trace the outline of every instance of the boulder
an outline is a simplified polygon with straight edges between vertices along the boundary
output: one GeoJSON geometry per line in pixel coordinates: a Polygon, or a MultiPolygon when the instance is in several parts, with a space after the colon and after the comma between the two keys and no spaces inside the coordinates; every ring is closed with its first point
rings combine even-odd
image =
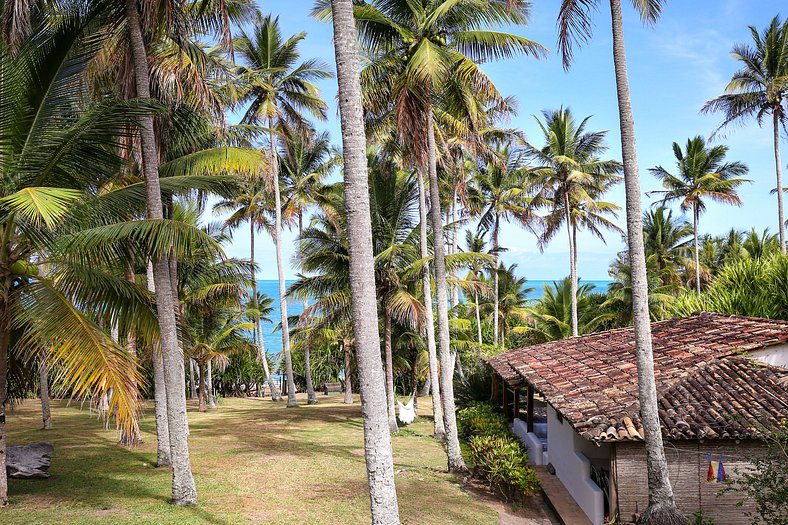
{"type": "Polygon", "coordinates": [[[50,477],[48,471],[51,463],[51,459],[53,451],[53,445],[43,442],[39,442],[26,445],[7,447],[6,454],[6,468],[8,477],[16,479],[42,479],[50,477]]]}

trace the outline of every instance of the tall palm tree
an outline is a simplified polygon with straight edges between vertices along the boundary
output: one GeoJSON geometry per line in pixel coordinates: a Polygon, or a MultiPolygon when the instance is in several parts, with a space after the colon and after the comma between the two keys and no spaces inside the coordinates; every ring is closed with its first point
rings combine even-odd
{"type": "MultiPolygon", "coordinates": [[[[155,318],[145,294],[124,279],[77,259],[91,252],[69,235],[82,228],[90,211],[101,207],[96,188],[110,181],[122,164],[118,146],[128,139],[128,127],[150,110],[141,104],[108,99],[86,108],[82,81],[89,59],[97,53],[103,41],[94,31],[97,12],[64,11],[53,17],[44,14],[32,37],[23,39],[13,55],[5,42],[0,41],[0,111],[5,117],[0,125],[0,230],[3,236],[0,245],[0,508],[8,503],[6,470],[5,466],[7,383],[9,352],[14,351],[20,359],[44,359],[59,370],[58,378],[77,396],[115,392],[109,404],[121,424],[129,428],[137,422],[139,374],[136,361],[90,319],[99,313],[109,320],[135,319],[135,328],[151,336],[155,331],[155,318]],[[53,269],[42,275],[39,264],[53,269]]],[[[106,247],[107,236],[93,236],[93,246],[106,247]]],[[[112,223],[118,215],[107,214],[102,221],[112,223]]]]}
{"type": "MultiPolygon", "coordinates": [[[[160,338],[167,404],[171,459],[173,469],[172,502],[177,505],[194,505],[197,501],[197,494],[190,465],[188,443],[188,423],[186,412],[185,379],[182,352],[178,344],[175,287],[173,281],[176,264],[172,264],[168,255],[153,261],[153,274],[161,337],[160,338]]],[[[161,29],[171,26],[172,17],[194,18],[195,13],[188,11],[184,4],[169,2],[154,5],[150,0],[123,0],[126,25],[127,60],[119,62],[127,64],[124,92],[145,99],[151,98],[151,81],[153,77],[149,57],[149,43],[160,43],[161,29]],[[146,41],[146,32],[156,35],[153,39],[146,41]]],[[[146,215],[149,220],[160,220],[164,218],[164,213],[159,176],[159,152],[153,116],[149,115],[139,120],[138,129],[141,157],[141,166],[144,176],[147,205],[146,215]]],[[[229,27],[231,18],[224,2],[214,4],[207,3],[198,12],[204,28],[221,33],[223,44],[229,48],[229,27]]]]}
{"type": "Polygon", "coordinates": [[[778,209],[778,228],[780,248],[784,255],[786,251],[785,224],[783,199],[782,166],[780,150],[780,127],[785,128],[788,118],[785,102],[788,95],[788,20],[781,22],[779,16],[775,16],[767,28],[760,32],[753,26],[749,26],[753,41],[753,46],[745,44],[735,44],[731,55],[741,63],[741,69],[735,72],[725,90],[724,94],[706,103],[702,109],[705,113],[719,111],[723,113],[724,119],[721,128],[733,123],[754,118],[760,126],[767,115],[771,115],[772,125],[778,209]]]}
{"type": "MultiPolygon", "coordinates": [[[[295,135],[284,142],[280,165],[282,170],[286,195],[283,212],[283,220],[291,225],[294,221],[298,226],[299,237],[303,232],[304,215],[319,199],[323,181],[339,163],[340,157],[332,147],[327,132],[319,133],[310,129],[308,136],[295,135]]],[[[304,347],[304,367],[308,404],[317,404],[317,399],[313,386],[311,368],[310,347],[308,343],[304,347]]],[[[304,299],[304,310],[309,305],[304,299]]],[[[306,317],[301,320],[306,323],[306,317]]]]}
{"type": "MultiPolygon", "coordinates": [[[[465,244],[468,251],[476,253],[484,253],[486,243],[482,237],[473,234],[470,230],[466,230],[466,235],[465,244]]],[[[483,345],[482,324],[480,310],[480,294],[478,288],[474,288],[473,291],[475,317],[477,328],[477,342],[483,345]]],[[[483,267],[479,264],[472,264],[469,268],[469,273],[465,280],[472,281],[479,281],[482,277],[483,267]]]]}
{"type": "MultiPolygon", "coordinates": [[[[493,268],[497,269],[499,265],[500,246],[499,237],[502,223],[514,221],[526,229],[533,232],[538,221],[531,205],[531,194],[530,177],[527,168],[527,157],[526,150],[512,146],[506,147],[499,152],[499,160],[480,166],[473,178],[469,199],[471,208],[479,217],[479,233],[490,235],[491,251],[494,258],[493,268]]],[[[493,309],[494,343],[498,345],[501,333],[501,326],[499,320],[499,273],[495,269],[492,273],[493,283],[492,290],[494,305],[493,309]]]]}
{"type": "MultiPolygon", "coordinates": [[[[640,408],[644,426],[650,503],[637,523],[650,524],[687,523],[686,519],[676,506],[665,455],[659,421],[649,313],[646,261],[643,243],[641,196],[638,170],[634,122],[628,78],[621,0],[610,0],[612,27],[613,55],[619,112],[625,190],[629,263],[632,269],[633,306],[640,408]]],[[[558,42],[565,69],[571,65],[574,45],[585,43],[591,38],[593,30],[591,15],[601,0],[562,0],[558,17],[558,42]]],[[[644,24],[655,24],[667,0],[632,0],[632,4],[644,24]]]]}
{"type": "MultiPolygon", "coordinates": [[[[620,182],[620,164],[612,160],[602,160],[598,157],[608,149],[604,141],[607,132],[591,132],[585,130],[590,116],[576,124],[569,107],[556,110],[543,112],[544,122],[535,117],[543,133],[545,145],[540,149],[529,145],[529,152],[539,167],[534,168],[539,204],[547,205],[551,210],[545,219],[545,227],[540,236],[540,246],[547,244],[558,232],[563,224],[567,229],[570,259],[570,280],[573,298],[578,292],[577,253],[577,234],[580,227],[585,226],[596,236],[604,241],[603,229],[624,232],[604,215],[611,214],[615,217],[619,206],[600,199],[613,186],[620,182]]],[[[577,298],[571,301],[571,327],[573,336],[579,335],[577,298]]]]}
{"type": "Polygon", "coordinates": [[[414,208],[417,200],[417,188],[409,174],[396,171],[392,166],[372,157],[370,178],[373,244],[373,253],[375,257],[376,285],[383,315],[386,386],[389,415],[389,425],[392,432],[397,432],[395,406],[392,321],[396,321],[405,326],[415,327],[426,309],[408,289],[403,274],[418,261],[418,253],[411,239],[415,236],[414,208]]]}
{"type": "Polygon", "coordinates": [[[278,157],[278,136],[305,132],[308,128],[304,113],[325,121],[327,104],[320,98],[319,90],[313,81],[331,77],[328,66],[316,59],[310,59],[299,64],[300,54],[297,47],[307,34],[301,32],[284,40],[277,18],[261,15],[256,18],[251,34],[241,31],[241,36],[234,41],[236,53],[247,64],[238,67],[238,75],[242,90],[241,101],[250,102],[241,122],[252,124],[263,123],[268,126],[269,153],[270,165],[269,182],[273,185],[275,218],[274,231],[280,298],[283,350],[288,389],[288,407],[297,407],[295,382],[293,376],[287,308],[286,289],[282,251],[282,198],[278,157]]]}
{"type": "MultiPolygon", "coordinates": [[[[472,9],[465,1],[442,0],[436,1],[421,0],[416,2],[375,0],[355,7],[361,45],[370,57],[370,65],[362,72],[369,84],[377,83],[377,88],[365,97],[365,106],[374,114],[380,114],[393,103],[403,110],[396,113],[397,130],[421,172],[427,171],[430,196],[430,210],[433,232],[439,352],[441,369],[440,384],[449,469],[453,471],[465,470],[457,436],[451,360],[444,236],[438,173],[438,156],[435,125],[436,120],[435,103],[444,87],[451,82],[466,88],[474,87],[477,96],[485,100],[501,99],[494,86],[479,68],[478,62],[523,53],[539,56],[544,50],[532,41],[519,36],[488,29],[492,27],[527,23],[527,4],[519,0],[485,0],[473,3],[472,9]]],[[[331,17],[328,0],[319,0],[314,11],[318,16],[331,17]]]]}
{"type": "Polygon", "coordinates": [[[260,318],[261,306],[259,299],[255,269],[256,232],[263,230],[275,237],[270,219],[271,197],[265,182],[254,176],[248,178],[242,189],[233,198],[220,201],[214,205],[214,212],[232,211],[231,215],[225,220],[226,227],[231,231],[248,221],[250,230],[251,293],[252,297],[252,308],[255,338],[257,348],[256,359],[262,365],[271,396],[273,401],[281,401],[282,398],[276,383],[271,375],[263,337],[262,326],[263,319],[260,318]]]}
{"type": "MultiPolygon", "coordinates": [[[[534,326],[528,330],[535,339],[541,342],[552,341],[575,336],[572,324],[572,316],[571,297],[574,292],[569,277],[559,281],[553,282],[551,286],[545,283],[543,295],[527,315],[534,320],[534,326]]],[[[605,323],[614,317],[613,313],[605,312],[600,313],[600,304],[592,302],[593,294],[593,286],[589,284],[584,284],[578,288],[576,297],[579,314],[580,327],[579,332],[585,334],[592,333],[601,329],[605,323]]]]}
{"type": "MultiPolygon", "coordinates": [[[[527,320],[529,299],[528,295],[535,290],[527,285],[527,279],[523,277],[518,277],[515,272],[517,265],[513,264],[508,267],[501,263],[496,271],[491,268],[489,280],[497,278],[499,282],[498,291],[498,308],[497,313],[501,330],[501,341],[505,344],[507,333],[507,328],[509,324],[517,325],[527,320]]],[[[487,302],[487,310],[491,306],[487,302]]]]}
{"type": "Polygon", "coordinates": [[[689,257],[691,240],[693,231],[691,225],[681,217],[674,217],[673,211],[663,206],[645,211],[643,222],[644,245],[647,262],[653,261],[654,267],[663,284],[677,288],[684,284],[682,274],[690,265],[689,257]]]}
{"type": "Polygon", "coordinates": [[[678,200],[682,211],[692,210],[693,222],[695,281],[697,293],[701,292],[701,276],[698,227],[700,214],[706,209],[704,198],[718,202],[740,206],[741,201],[736,190],[738,186],[748,181],[739,177],[749,172],[747,166],[740,162],[725,162],[728,146],[720,145],[709,147],[703,137],[697,136],[688,140],[683,152],[678,143],[673,142],[673,151],[677,161],[678,175],[673,175],[660,165],[649,170],[663,185],[667,189],[650,192],[652,194],[662,194],[662,205],[678,200]]]}
{"type": "Polygon", "coordinates": [[[344,190],[348,229],[349,276],[352,293],[352,314],[364,424],[364,449],[370,499],[372,525],[395,525],[399,523],[399,511],[395,486],[391,439],[388,427],[386,397],[383,389],[384,381],[380,351],[371,223],[364,121],[360,77],[360,60],[352,0],[331,0],[334,45],[337,69],[339,107],[341,120],[344,166],[344,190]]]}
{"type": "MultiPolygon", "coordinates": [[[[608,286],[607,298],[599,307],[614,314],[616,318],[615,325],[620,326],[631,326],[633,318],[633,306],[632,269],[628,262],[628,252],[619,252],[616,259],[610,266],[609,273],[613,280],[608,286]]],[[[649,310],[651,321],[666,319],[666,311],[673,300],[679,287],[668,284],[664,284],[658,267],[658,263],[656,257],[647,257],[649,310]]]]}

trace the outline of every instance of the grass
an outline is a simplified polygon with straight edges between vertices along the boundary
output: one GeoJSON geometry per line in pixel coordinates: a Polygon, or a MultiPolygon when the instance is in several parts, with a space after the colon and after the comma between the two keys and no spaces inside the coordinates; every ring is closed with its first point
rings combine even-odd
{"type": "MultiPolygon", "coordinates": [[[[131,450],[116,445],[117,432],[107,430],[86,411],[57,402],[53,404],[54,430],[40,431],[40,404],[32,399],[16,407],[8,419],[9,445],[48,440],[55,446],[50,480],[10,480],[11,507],[0,511],[3,525],[26,524],[208,524],[215,525],[295,523],[302,524],[358,524],[370,522],[360,407],[343,405],[340,396],[320,396],[318,405],[287,409],[283,403],[251,399],[226,399],[218,409],[201,414],[189,406],[191,460],[200,500],[196,508],[177,508],[169,504],[170,472],[154,468],[156,450],[154,420],[150,407],[142,423],[144,445],[131,450]]],[[[462,490],[456,478],[445,473],[445,455],[439,443],[431,439],[432,420],[423,416],[393,439],[398,496],[403,524],[497,524],[497,513],[462,490]]],[[[421,399],[421,406],[429,407],[429,399],[421,399]]]]}

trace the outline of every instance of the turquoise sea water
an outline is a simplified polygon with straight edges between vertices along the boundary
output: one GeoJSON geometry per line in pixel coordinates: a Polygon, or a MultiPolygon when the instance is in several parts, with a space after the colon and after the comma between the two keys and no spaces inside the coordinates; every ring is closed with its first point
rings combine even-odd
{"type": "MultiPolygon", "coordinates": [[[[281,321],[279,303],[276,299],[278,296],[278,282],[275,280],[258,280],[258,290],[275,299],[274,304],[274,310],[270,316],[272,323],[263,323],[263,337],[267,353],[272,354],[280,353],[282,346],[281,335],[280,331],[274,332],[273,328],[281,321]]],[[[533,280],[527,282],[527,287],[534,289],[527,296],[534,300],[542,297],[545,285],[552,286],[553,281],[543,280],[533,280]]],[[[288,301],[288,316],[297,315],[303,312],[303,301],[291,301],[288,301]]],[[[612,281],[606,280],[595,280],[593,281],[582,281],[582,284],[592,284],[598,292],[605,292],[608,284],[612,281]]],[[[291,281],[286,282],[290,285],[291,281]]]]}

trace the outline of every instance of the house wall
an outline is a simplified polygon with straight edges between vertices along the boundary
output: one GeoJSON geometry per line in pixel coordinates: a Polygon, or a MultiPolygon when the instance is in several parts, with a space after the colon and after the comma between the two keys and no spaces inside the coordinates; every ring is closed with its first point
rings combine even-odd
{"type": "Polygon", "coordinates": [[[548,457],[555,470],[558,477],[567,490],[591,521],[593,525],[602,525],[604,521],[604,500],[605,496],[601,488],[590,478],[591,460],[609,461],[609,447],[598,447],[580,437],[568,422],[559,420],[557,413],[549,404],[547,410],[547,421],[548,457]]]}
{"type": "MultiPolygon", "coordinates": [[[[693,441],[665,441],[665,450],[669,468],[671,482],[678,507],[689,517],[700,508],[705,516],[713,518],[715,525],[750,525],[751,521],[743,514],[748,510],[752,510],[752,504],[745,503],[744,507],[736,506],[742,497],[735,493],[718,494],[725,485],[707,482],[708,464],[706,458],[706,453],[713,453],[715,462],[721,452],[724,457],[723,462],[726,473],[731,480],[736,478],[736,469],[744,469],[749,465],[743,458],[761,453],[765,450],[760,442],[752,441],[740,442],[721,440],[701,442],[693,441]]],[[[617,498],[621,523],[634,523],[635,517],[646,509],[648,502],[648,493],[645,449],[643,442],[617,443],[613,452],[616,458],[613,462],[617,484],[617,498]]]]}
{"type": "Polygon", "coordinates": [[[776,366],[779,366],[784,368],[788,368],[788,345],[777,345],[754,351],[747,353],[753,358],[761,362],[776,366]]]}

